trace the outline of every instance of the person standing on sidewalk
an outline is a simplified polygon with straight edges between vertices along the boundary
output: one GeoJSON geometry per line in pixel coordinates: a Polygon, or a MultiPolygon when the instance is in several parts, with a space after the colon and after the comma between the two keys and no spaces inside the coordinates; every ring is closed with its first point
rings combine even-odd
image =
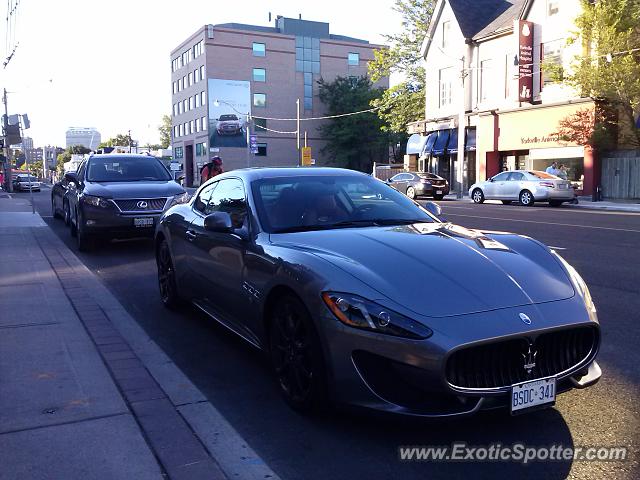
{"type": "Polygon", "coordinates": [[[554,162],[544,171],[547,173],[551,175],[557,175],[558,173],[557,167],[557,163],[555,162],[554,162]]]}
{"type": "Polygon", "coordinates": [[[212,157],[210,161],[202,167],[200,172],[201,176],[201,184],[203,184],[208,180],[224,172],[223,167],[223,162],[221,158],[217,156],[212,157]]]}

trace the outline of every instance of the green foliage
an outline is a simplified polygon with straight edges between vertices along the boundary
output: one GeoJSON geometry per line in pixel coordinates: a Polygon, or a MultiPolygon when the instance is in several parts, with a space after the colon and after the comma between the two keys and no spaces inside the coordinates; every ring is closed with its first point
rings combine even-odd
{"type": "Polygon", "coordinates": [[[160,142],[161,148],[165,149],[168,148],[171,143],[171,128],[172,130],[171,117],[168,115],[163,115],[162,117],[161,124],[157,127],[160,135],[160,142]]]}
{"type": "Polygon", "coordinates": [[[56,167],[57,172],[60,176],[65,173],[64,172],[64,163],[71,161],[71,154],[68,149],[63,153],[62,153],[57,156],[56,167]]]}
{"type": "Polygon", "coordinates": [[[37,161],[28,165],[28,167],[27,167],[31,174],[35,176],[42,176],[43,172],[43,162],[41,161],[37,161]]]}
{"type": "Polygon", "coordinates": [[[407,124],[424,118],[425,92],[425,71],[421,65],[422,59],[420,52],[421,46],[427,35],[428,28],[436,2],[435,0],[396,0],[393,9],[402,15],[402,32],[396,35],[385,35],[385,40],[391,47],[374,51],[374,60],[369,63],[369,74],[374,81],[394,73],[401,74],[405,78],[401,84],[397,85],[386,91],[375,106],[383,106],[379,114],[386,124],[386,130],[401,136],[405,133],[407,124]]]}
{"type": "Polygon", "coordinates": [[[80,154],[82,155],[91,153],[90,149],[81,145],[73,145],[66,150],[71,154],[80,154]]]}
{"type": "Polygon", "coordinates": [[[573,73],[566,78],[567,82],[580,90],[582,94],[599,100],[605,100],[619,112],[621,122],[629,126],[626,141],[636,146],[640,146],[640,130],[633,128],[635,114],[640,108],[640,51],[631,51],[640,48],[640,2],[636,0],[600,0],[596,2],[582,0],[582,14],[575,20],[580,32],[569,41],[576,42],[579,34],[588,53],[575,59],[573,73]]]}
{"type": "Polygon", "coordinates": [[[133,143],[130,135],[126,134],[119,134],[112,138],[111,138],[106,141],[101,143],[98,148],[110,147],[121,146],[128,146],[133,143]]]}
{"type": "MultiPolygon", "coordinates": [[[[373,161],[388,161],[388,135],[382,131],[383,121],[374,113],[364,113],[331,119],[320,128],[320,133],[327,143],[322,151],[330,156],[332,165],[371,173],[373,161]]],[[[332,82],[328,83],[322,79],[318,80],[319,90],[319,99],[327,106],[327,115],[335,115],[365,110],[369,109],[372,101],[379,99],[382,93],[381,89],[373,89],[371,81],[365,76],[360,77],[338,77],[332,82]]]]}

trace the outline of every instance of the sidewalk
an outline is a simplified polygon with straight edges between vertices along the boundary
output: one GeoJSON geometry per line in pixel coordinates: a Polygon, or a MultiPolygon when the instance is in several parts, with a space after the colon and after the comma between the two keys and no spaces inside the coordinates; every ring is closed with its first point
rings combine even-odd
{"type": "Polygon", "coordinates": [[[277,478],[201,393],[148,337],[104,286],[53,233],[39,215],[31,213],[30,205],[23,200],[0,196],[0,404],[0,479],[62,478],[67,479],[176,479],[277,478]]]}
{"type": "MultiPolygon", "coordinates": [[[[620,202],[604,201],[593,202],[591,197],[578,197],[579,203],[575,204],[564,203],[561,208],[596,210],[603,210],[623,212],[640,212],[640,203],[628,202],[618,201],[620,202]]],[[[466,195],[462,199],[458,199],[455,194],[450,194],[444,197],[446,201],[456,201],[470,203],[471,199],[466,195]]],[[[485,203],[501,204],[501,201],[491,200],[487,200],[485,203]]]]}

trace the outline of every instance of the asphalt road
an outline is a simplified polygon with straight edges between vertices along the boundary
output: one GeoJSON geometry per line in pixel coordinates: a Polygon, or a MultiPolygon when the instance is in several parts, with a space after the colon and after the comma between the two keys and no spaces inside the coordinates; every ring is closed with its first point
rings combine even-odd
{"type": "Polygon", "coordinates": [[[554,408],[512,418],[505,412],[493,412],[462,420],[431,422],[391,417],[374,417],[355,412],[333,412],[319,418],[307,418],[294,413],[281,401],[262,355],[191,308],[179,313],[169,312],[160,305],[151,241],[112,242],[91,253],[79,253],[62,221],[51,219],[49,189],[34,194],[37,209],[46,221],[87,266],[98,275],[145,330],[205,394],[282,479],[378,479],[389,478],[418,479],[463,476],[478,478],[640,478],[640,273],[640,215],[535,206],[531,208],[487,204],[477,205],[459,202],[441,202],[445,219],[467,227],[515,232],[533,237],[555,247],[584,276],[594,297],[602,325],[603,343],[599,361],[605,377],[594,387],[560,396],[554,408]],[[451,463],[401,462],[398,458],[398,446],[446,446],[458,441],[482,447],[497,442],[506,446],[520,441],[529,446],[628,446],[632,458],[625,462],[538,462],[527,465],[499,462],[451,463]]]}

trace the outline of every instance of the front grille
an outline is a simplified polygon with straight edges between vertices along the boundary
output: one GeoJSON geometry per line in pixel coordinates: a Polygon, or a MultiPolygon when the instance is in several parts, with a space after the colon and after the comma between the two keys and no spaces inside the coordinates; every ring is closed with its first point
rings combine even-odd
{"type": "Polygon", "coordinates": [[[446,380],[453,386],[461,388],[482,389],[500,388],[534,379],[553,376],[571,369],[584,361],[596,352],[599,340],[597,328],[581,327],[545,333],[535,338],[521,338],[469,347],[454,352],[448,359],[446,367],[446,380]],[[531,362],[533,353],[537,353],[533,359],[535,365],[528,374],[525,364],[531,362]]]}
{"type": "Polygon", "coordinates": [[[129,199],[113,200],[117,205],[121,211],[125,212],[130,211],[159,211],[163,210],[167,200],[167,198],[155,198],[153,199],[129,199]],[[146,202],[147,206],[144,208],[139,206],[137,202],[146,202]]]}

